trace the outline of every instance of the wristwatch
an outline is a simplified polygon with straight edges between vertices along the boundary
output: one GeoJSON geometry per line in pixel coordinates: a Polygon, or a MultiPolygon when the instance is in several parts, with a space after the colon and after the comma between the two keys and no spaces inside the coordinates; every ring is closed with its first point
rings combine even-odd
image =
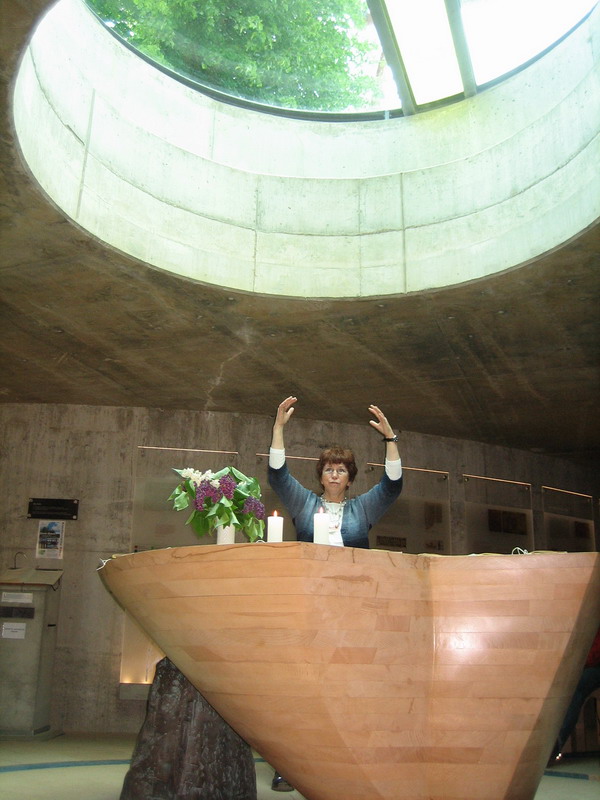
{"type": "Polygon", "coordinates": [[[383,441],[386,442],[398,442],[398,435],[395,435],[391,437],[383,437],[383,441]]]}

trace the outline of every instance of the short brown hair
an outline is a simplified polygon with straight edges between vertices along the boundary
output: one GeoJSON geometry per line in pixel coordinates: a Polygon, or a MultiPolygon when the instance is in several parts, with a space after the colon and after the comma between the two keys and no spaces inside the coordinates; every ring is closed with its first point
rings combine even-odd
{"type": "Polygon", "coordinates": [[[358,472],[353,451],[334,444],[324,449],[321,453],[316,466],[316,470],[319,481],[321,480],[322,474],[326,464],[343,464],[348,471],[350,482],[353,482],[358,472]]]}

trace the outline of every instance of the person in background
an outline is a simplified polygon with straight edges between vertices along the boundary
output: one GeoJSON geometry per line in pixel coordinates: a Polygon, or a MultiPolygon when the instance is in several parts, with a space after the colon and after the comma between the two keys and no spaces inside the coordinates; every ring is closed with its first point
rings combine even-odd
{"type": "Polygon", "coordinates": [[[562,757],[562,749],[571,735],[579,717],[582,706],[589,695],[600,687],[600,626],[599,628],[585,662],[584,668],[568,708],[550,759],[549,766],[558,763],[562,757]]]}
{"type": "MultiPolygon", "coordinates": [[[[294,412],[297,398],[290,395],[278,405],[273,431],[269,459],[268,479],[270,484],[290,513],[295,527],[298,540],[309,542],[314,541],[314,515],[322,508],[329,518],[329,545],[369,548],[368,534],[371,527],[378,521],[399,496],[402,488],[402,466],[397,444],[398,438],[382,411],[375,404],[368,407],[374,418],[369,423],[383,438],[386,450],[385,469],[378,483],[364,494],[348,499],[347,494],[358,471],[353,452],[348,448],[332,445],[321,452],[317,465],[317,475],[322,491],[320,495],[302,486],[288,471],[285,458],[284,429],[294,412]]],[[[271,788],[275,791],[293,791],[293,787],[275,770],[271,788]]]]}

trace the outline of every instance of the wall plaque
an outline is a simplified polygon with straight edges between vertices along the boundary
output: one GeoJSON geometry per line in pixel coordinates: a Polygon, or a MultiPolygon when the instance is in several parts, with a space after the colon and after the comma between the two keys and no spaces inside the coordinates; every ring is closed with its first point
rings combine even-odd
{"type": "Polygon", "coordinates": [[[28,508],[28,518],[39,519],[76,520],[78,517],[78,499],[59,499],[37,498],[30,498],[28,508]]]}

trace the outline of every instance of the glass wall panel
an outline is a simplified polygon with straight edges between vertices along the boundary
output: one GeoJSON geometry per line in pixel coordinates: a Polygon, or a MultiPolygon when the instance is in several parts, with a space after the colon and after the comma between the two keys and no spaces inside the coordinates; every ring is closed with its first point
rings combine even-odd
{"type": "Polygon", "coordinates": [[[534,547],[531,502],[531,486],[525,483],[508,481],[472,475],[464,475],[465,489],[467,535],[471,552],[478,553],[486,552],[508,554],[516,548],[531,551],[534,547]]]}
{"type": "MultiPolygon", "coordinates": [[[[215,536],[197,537],[191,527],[185,524],[191,510],[174,511],[167,499],[177,485],[179,476],[172,470],[190,467],[200,471],[217,471],[223,467],[231,465],[239,468],[239,454],[232,452],[225,452],[138,447],[136,460],[133,519],[132,550],[136,551],[169,547],[216,543],[215,536]]],[[[236,531],[236,541],[248,541],[241,532],[236,531]]]]}
{"type": "MultiPolygon", "coordinates": [[[[402,494],[378,524],[370,531],[370,548],[398,551],[412,553],[434,553],[447,555],[451,553],[448,483],[448,474],[443,472],[412,468],[404,466],[403,471],[404,480],[402,494]]],[[[384,467],[371,465],[373,485],[379,478],[384,467]]]]}
{"type": "Polygon", "coordinates": [[[394,29],[395,34],[417,104],[423,104],[461,93],[463,87],[453,42],[443,0],[421,0],[407,3],[388,2],[387,7],[394,29]]]}
{"type": "Polygon", "coordinates": [[[547,549],[571,552],[583,552],[595,550],[592,497],[567,491],[544,486],[542,494],[547,543],[547,549]]]}
{"type": "Polygon", "coordinates": [[[596,3],[591,0],[461,0],[463,22],[477,83],[484,84],[518,67],[531,59],[550,46],[581,20],[596,3]]]}

